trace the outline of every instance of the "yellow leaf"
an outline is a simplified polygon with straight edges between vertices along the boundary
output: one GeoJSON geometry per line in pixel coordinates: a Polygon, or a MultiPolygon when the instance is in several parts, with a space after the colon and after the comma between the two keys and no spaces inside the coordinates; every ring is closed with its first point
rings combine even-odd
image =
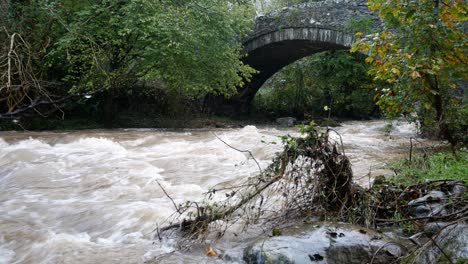
{"type": "Polygon", "coordinates": [[[206,253],[206,256],[213,257],[217,256],[217,254],[211,246],[209,246],[206,253]]]}
{"type": "Polygon", "coordinates": [[[392,68],[391,72],[392,70],[392,74],[393,73],[397,75],[400,75],[400,71],[396,68],[392,68]]]}
{"type": "Polygon", "coordinates": [[[371,63],[375,60],[371,57],[367,57],[365,60],[366,63],[371,63]]]}
{"type": "Polygon", "coordinates": [[[362,32],[358,32],[354,35],[357,37],[363,36],[362,35],[363,33],[362,32]]]}
{"type": "Polygon", "coordinates": [[[410,74],[410,76],[413,80],[414,79],[421,77],[419,73],[420,72],[414,71],[410,74]]]}

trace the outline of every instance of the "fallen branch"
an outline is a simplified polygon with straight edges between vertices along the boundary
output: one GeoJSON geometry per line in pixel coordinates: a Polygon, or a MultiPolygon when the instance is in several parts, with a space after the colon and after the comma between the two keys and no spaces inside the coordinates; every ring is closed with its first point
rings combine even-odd
{"type": "Polygon", "coordinates": [[[232,146],[223,140],[219,137],[213,132],[212,133],[216,138],[229,147],[237,151],[244,153],[248,153],[252,159],[253,159],[257,166],[259,170],[260,174],[262,174],[262,170],[260,165],[258,161],[256,160],[251,151],[247,150],[241,150],[232,146]]]}
{"type": "Polygon", "coordinates": [[[416,221],[423,220],[434,220],[449,219],[454,216],[461,215],[461,217],[463,217],[468,216],[468,208],[464,208],[464,209],[458,211],[450,214],[439,216],[429,216],[410,218],[398,220],[388,219],[375,219],[375,221],[380,222],[393,223],[399,223],[416,221]]]}
{"type": "Polygon", "coordinates": [[[181,211],[180,210],[173,199],[172,199],[171,195],[170,197],[169,195],[159,182],[159,181],[156,180],[157,183],[162,190],[166,196],[167,197],[170,199],[174,207],[179,214],[181,214],[181,211]]]}
{"type": "MultiPolygon", "coordinates": [[[[283,139],[286,144],[284,150],[273,159],[273,163],[258,175],[249,179],[235,187],[212,189],[207,193],[207,198],[200,204],[193,202],[187,202],[183,208],[177,208],[179,221],[163,227],[157,231],[162,232],[173,229],[177,229],[190,236],[204,232],[210,224],[222,220],[226,223],[243,219],[247,225],[251,221],[256,222],[260,215],[265,215],[266,219],[281,219],[281,215],[286,216],[299,215],[310,212],[311,208],[340,212],[344,206],[352,200],[351,193],[352,172],[350,162],[343,154],[337,151],[337,145],[336,141],[331,141],[328,134],[330,130],[319,133],[318,129],[313,129],[303,138],[294,138],[290,137],[283,139]],[[222,201],[213,201],[213,194],[222,190],[226,191],[226,199],[222,201]],[[282,205],[275,210],[271,207],[282,205]],[[265,201],[270,208],[266,208],[265,201]]],[[[253,158],[251,151],[237,149],[229,145],[215,134],[218,139],[230,147],[238,151],[248,153],[253,158]]],[[[257,165],[260,170],[260,166],[256,160],[257,165]]]]}

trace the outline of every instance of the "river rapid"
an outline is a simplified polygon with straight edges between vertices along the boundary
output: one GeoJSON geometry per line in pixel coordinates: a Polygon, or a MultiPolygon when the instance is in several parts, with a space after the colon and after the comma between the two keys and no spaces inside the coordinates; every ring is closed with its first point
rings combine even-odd
{"type": "MultiPolygon", "coordinates": [[[[158,185],[157,180],[178,204],[186,200],[200,200],[210,186],[238,180],[258,173],[258,167],[248,155],[235,150],[216,138],[215,134],[233,147],[251,151],[262,167],[266,167],[275,153],[283,148],[278,136],[287,134],[298,135],[296,129],[262,128],[247,126],[237,129],[170,131],[145,129],[93,130],[62,132],[0,132],[0,263],[145,263],[201,263],[224,262],[204,256],[203,246],[190,252],[162,255],[174,251],[174,241],[168,240],[162,243],[154,243],[156,223],[160,223],[174,212],[174,207],[158,185]]],[[[375,175],[390,175],[389,171],[382,169],[386,162],[407,154],[410,137],[414,137],[416,132],[414,126],[401,122],[395,125],[390,137],[383,133],[386,121],[355,121],[346,123],[335,129],[342,135],[346,153],[351,158],[355,180],[366,187],[375,175]]],[[[243,240],[228,235],[214,245],[219,248],[230,249],[243,240]]]]}

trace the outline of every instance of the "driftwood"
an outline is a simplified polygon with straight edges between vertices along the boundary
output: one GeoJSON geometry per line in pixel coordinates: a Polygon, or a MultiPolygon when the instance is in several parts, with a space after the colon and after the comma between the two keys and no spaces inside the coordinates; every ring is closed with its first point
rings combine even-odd
{"type": "MultiPolygon", "coordinates": [[[[200,202],[189,202],[178,206],[165,190],[161,187],[168,198],[172,201],[177,212],[171,223],[157,229],[157,235],[161,241],[164,232],[177,231],[185,238],[202,238],[214,229],[218,235],[222,235],[230,223],[242,222],[245,227],[250,224],[269,224],[275,226],[281,225],[285,220],[290,221],[294,218],[325,215],[337,220],[374,228],[381,226],[411,224],[416,228],[421,227],[426,223],[433,221],[443,221],[451,225],[468,221],[467,195],[448,193],[446,199],[437,200],[437,202],[446,202],[445,208],[447,212],[442,215],[431,215],[420,217],[412,217],[409,201],[424,196],[432,190],[448,190],[457,185],[466,186],[466,182],[448,179],[440,180],[431,180],[407,186],[389,182],[385,182],[369,189],[360,188],[352,183],[352,173],[349,159],[344,154],[341,141],[330,140],[330,132],[337,133],[328,129],[322,132],[318,127],[308,127],[305,137],[295,138],[287,136],[282,139],[285,144],[284,150],[276,155],[271,164],[258,175],[234,186],[219,186],[208,191],[204,200],[200,202]],[[219,201],[215,194],[225,194],[226,199],[219,201]]],[[[436,242],[437,237],[444,228],[433,236],[423,232],[418,233],[427,237],[418,239],[413,236],[407,238],[415,244],[408,255],[415,256],[428,249],[431,244],[437,247],[448,262],[452,263],[451,259],[436,242]]]]}
{"type": "Polygon", "coordinates": [[[169,230],[178,230],[187,236],[201,235],[208,230],[210,224],[221,221],[225,223],[243,220],[246,225],[257,222],[261,218],[266,221],[273,219],[283,219],[287,216],[302,216],[313,209],[317,211],[339,212],[351,202],[352,171],[349,160],[339,149],[339,143],[329,137],[330,130],[321,131],[316,127],[309,127],[306,136],[300,138],[284,137],[285,149],[276,155],[271,164],[257,176],[249,179],[236,186],[215,188],[209,191],[205,200],[199,203],[195,202],[188,202],[184,205],[175,206],[177,211],[174,223],[158,228],[158,235],[169,230]],[[215,194],[225,193],[226,199],[219,201],[214,198],[215,194]]]}

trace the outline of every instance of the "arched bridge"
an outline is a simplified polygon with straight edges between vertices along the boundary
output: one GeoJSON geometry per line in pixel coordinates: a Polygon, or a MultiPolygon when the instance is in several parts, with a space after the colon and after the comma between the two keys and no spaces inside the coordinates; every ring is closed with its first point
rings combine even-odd
{"type": "Polygon", "coordinates": [[[239,89],[239,93],[228,100],[221,99],[215,100],[214,110],[219,113],[240,114],[247,113],[254,96],[266,80],[283,67],[301,58],[326,50],[349,49],[354,41],[353,35],[347,32],[350,19],[354,18],[374,16],[375,23],[378,23],[378,19],[368,8],[366,4],[367,0],[326,0],[318,2],[311,2],[281,9],[256,19],[254,31],[243,41],[244,51],[247,55],[243,61],[260,72],[254,76],[251,81],[239,89]]]}

